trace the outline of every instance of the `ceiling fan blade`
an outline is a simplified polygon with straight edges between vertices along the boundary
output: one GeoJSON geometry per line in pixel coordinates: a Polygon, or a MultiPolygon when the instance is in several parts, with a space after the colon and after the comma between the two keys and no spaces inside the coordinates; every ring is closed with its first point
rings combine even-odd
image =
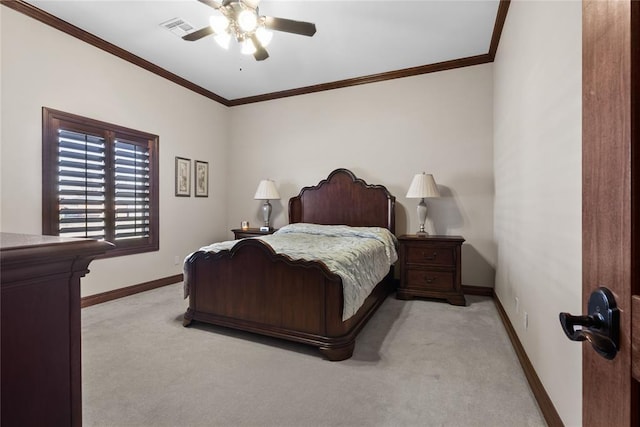
{"type": "Polygon", "coordinates": [[[210,0],[196,0],[198,1],[201,3],[202,3],[215,9],[217,9],[221,7],[221,5],[218,1],[210,0]]]}
{"type": "Polygon", "coordinates": [[[266,28],[273,30],[297,34],[307,36],[313,36],[316,31],[316,26],[312,23],[281,18],[266,16],[265,19],[265,24],[266,28]]]}
{"type": "Polygon", "coordinates": [[[254,54],[254,58],[258,61],[262,61],[268,58],[269,56],[268,52],[266,50],[261,44],[254,32],[254,34],[251,35],[251,39],[256,49],[256,51],[254,54]]]}
{"type": "Polygon", "coordinates": [[[209,26],[208,26],[198,30],[197,30],[186,35],[182,37],[183,40],[190,41],[195,41],[214,33],[213,29],[209,26]]]}
{"type": "Polygon", "coordinates": [[[257,7],[260,1],[261,0],[242,0],[242,2],[251,8],[254,9],[257,7]]]}

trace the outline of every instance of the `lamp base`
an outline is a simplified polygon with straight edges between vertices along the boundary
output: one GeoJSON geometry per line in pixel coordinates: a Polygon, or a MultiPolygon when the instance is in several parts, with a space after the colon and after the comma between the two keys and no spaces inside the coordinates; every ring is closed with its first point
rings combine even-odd
{"type": "Polygon", "coordinates": [[[423,197],[417,207],[417,212],[419,220],[420,225],[420,229],[415,235],[419,237],[425,237],[429,235],[425,230],[425,224],[427,216],[427,206],[423,197]]]}
{"type": "Polygon", "coordinates": [[[272,210],[272,207],[269,201],[270,200],[266,200],[262,207],[263,217],[264,223],[264,227],[269,228],[270,226],[270,218],[272,210]]]}

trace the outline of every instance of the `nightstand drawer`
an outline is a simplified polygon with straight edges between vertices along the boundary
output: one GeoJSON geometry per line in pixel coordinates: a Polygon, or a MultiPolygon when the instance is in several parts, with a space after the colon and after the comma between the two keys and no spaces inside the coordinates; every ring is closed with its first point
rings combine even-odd
{"type": "Polygon", "coordinates": [[[453,290],[455,287],[454,276],[454,272],[445,272],[414,269],[410,269],[407,271],[406,282],[406,288],[425,289],[443,291],[453,290]]]}
{"type": "Polygon", "coordinates": [[[431,236],[403,235],[398,237],[399,245],[399,256],[400,280],[396,295],[397,299],[410,299],[414,297],[433,298],[442,298],[455,305],[465,305],[466,303],[462,290],[461,279],[461,251],[464,240],[461,236],[431,236]]]}
{"type": "Polygon", "coordinates": [[[411,264],[437,266],[455,266],[454,257],[454,248],[440,247],[422,244],[418,246],[411,245],[407,245],[406,252],[406,257],[405,259],[407,264],[411,264]]]}

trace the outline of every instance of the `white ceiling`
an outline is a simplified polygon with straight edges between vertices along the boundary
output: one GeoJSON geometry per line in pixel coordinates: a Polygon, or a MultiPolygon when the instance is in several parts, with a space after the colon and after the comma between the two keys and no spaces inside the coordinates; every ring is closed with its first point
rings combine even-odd
{"type": "Polygon", "coordinates": [[[252,56],[243,55],[233,40],[228,51],[221,49],[210,36],[194,42],[186,42],[159,24],[180,17],[198,29],[206,26],[213,9],[195,0],[129,1],[105,0],[28,0],[26,2],[228,100],[232,100],[378,74],[484,54],[488,54],[500,0],[386,1],[352,0],[345,1],[317,0],[262,0],[259,7],[260,14],[316,23],[317,32],[312,38],[276,31],[268,50],[270,57],[258,63],[252,56]]]}

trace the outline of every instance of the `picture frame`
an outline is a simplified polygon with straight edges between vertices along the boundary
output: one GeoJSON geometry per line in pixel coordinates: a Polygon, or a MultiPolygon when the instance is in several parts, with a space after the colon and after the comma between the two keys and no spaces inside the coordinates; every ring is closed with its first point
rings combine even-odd
{"type": "Polygon", "coordinates": [[[175,156],[175,196],[182,197],[190,197],[191,193],[191,173],[190,169],[191,165],[191,160],[186,158],[179,157],[175,156]]]}
{"type": "Polygon", "coordinates": [[[209,177],[209,171],[208,162],[203,161],[195,160],[194,173],[194,193],[195,197],[208,197],[209,177]]]}

